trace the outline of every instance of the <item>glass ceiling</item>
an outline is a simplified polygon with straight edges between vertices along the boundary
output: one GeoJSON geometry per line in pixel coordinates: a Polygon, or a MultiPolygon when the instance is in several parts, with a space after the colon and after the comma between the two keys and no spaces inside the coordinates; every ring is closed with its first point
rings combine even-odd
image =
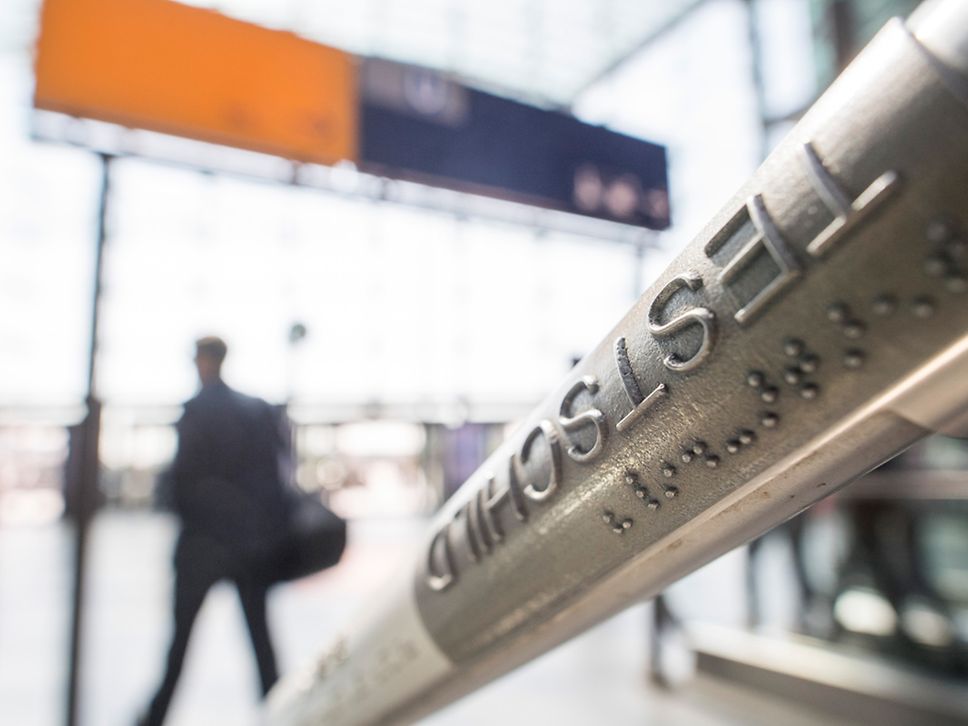
{"type": "MultiPolygon", "coordinates": [[[[109,407],[175,408],[194,387],[189,351],[194,336],[214,331],[226,335],[237,354],[230,359],[230,379],[244,390],[278,401],[290,397],[336,418],[378,401],[392,410],[444,407],[457,400],[494,418],[529,408],[568,370],[572,356],[587,352],[667,262],[749,174],[756,161],[760,129],[749,79],[747,6],[739,0],[710,0],[641,54],[633,50],[694,1],[609,0],[395,0],[355,0],[338,6],[330,0],[222,0],[217,8],[254,22],[290,29],[349,50],[453,70],[483,85],[566,104],[584,120],[663,143],[669,149],[675,223],[639,259],[631,245],[605,245],[580,230],[552,230],[538,217],[499,221],[348,194],[200,174],[133,159],[120,160],[114,168],[99,354],[99,391],[109,407]],[[293,320],[304,322],[311,332],[296,354],[285,342],[293,320]],[[635,57],[606,78],[599,77],[628,52],[635,57]],[[574,294],[587,279],[600,284],[595,295],[574,294]]],[[[0,417],[11,408],[74,406],[83,394],[97,172],[96,158],[84,150],[30,142],[31,51],[40,0],[3,0],[0,4],[0,271],[0,301],[10,313],[0,322],[0,417]]],[[[777,110],[809,97],[809,44],[791,42],[809,36],[809,18],[802,0],[771,0],[762,7],[771,60],[803,45],[796,64],[768,62],[767,86],[785,91],[777,110]]]]}
{"type": "Polygon", "coordinates": [[[449,71],[480,86],[518,97],[560,106],[568,106],[587,85],[641,46],[642,42],[700,0],[424,0],[199,0],[182,0],[189,4],[216,9],[229,15],[265,26],[290,30],[317,41],[366,56],[377,56],[449,71]]]}

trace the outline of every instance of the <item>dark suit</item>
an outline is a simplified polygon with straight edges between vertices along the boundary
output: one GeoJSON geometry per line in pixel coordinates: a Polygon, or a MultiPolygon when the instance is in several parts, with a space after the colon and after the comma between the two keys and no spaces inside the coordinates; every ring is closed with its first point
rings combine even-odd
{"type": "Polygon", "coordinates": [[[223,578],[232,580],[237,587],[257,661],[263,695],[268,692],[278,675],[266,617],[267,580],[259,574],[261,558],[279,534],[286,518],[287,500],[280,472],[281,458],[287,447],[281,420],[265,401],[240,394],[220,381],[204,385],[198,395],[187,403],[178,426],[178,448],[171,472],[172,503],[183,525],[175,551],[174,633],[164,678],[150,706],[145,724],[161,725],[180,674],[193,623],[210,587],[223,578]]]}

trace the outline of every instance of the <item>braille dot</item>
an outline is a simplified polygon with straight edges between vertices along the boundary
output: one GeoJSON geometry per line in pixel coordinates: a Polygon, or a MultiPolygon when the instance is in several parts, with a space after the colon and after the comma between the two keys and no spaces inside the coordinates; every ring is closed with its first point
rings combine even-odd
{"type": "Polygon", "coordinates": [[[957,238],[949,241],[945,246],[945,250],[949,256],[957,260],[968,258],[968,241],[961,238],[957,238]]]}
{"type": "Polygon", "coordinates": [[[937,255],[933,255],[926,258],[923,263],[922,268],[925,273],[932,277],[942,277],[948,270],[948,262],[942,257],[937,255]]]}
{"type": "Polygon", "coordinates": [[[827,308],[827,317],[831,322],[838,323],[845,321],[849,313],[848,307],[842,303],[835,303],[827,308]]]}
{"type": "Polygon", "coordinates": [[[692,447],[692,451],[696,456],[704,454],[707,450],[707,446],[705,442],[700,441],[696,441],[692,447]]]}
{"type": "Polygon", "coordinates": [[[627,518],[620,522],[616,520],[615,515],[611,512],[606,512],[603,516],[603,521],[610,526],[611,530],[617,534],[621,534],[632,526],[632,520],[627,518]]]}
{"type": "Polygon", "coordinates": [[[916,317],[924,319],[930,318],[935,313],[935,306],[933,301],[929,298],[918,298],[913,302],[912,309],[913,312],[916,317]]]}
{"type": "Polygon", "coordinates": [[[647,504],[648,508],[652,510],[657,510],[662,504],[656,499],[650,499],[647,504]]]}
{"type": "Polygon", "coordinates": [[[641,488],[637,488],[635,491],[636,497],[637,495],[640,499],[644,499],[647,493],[646,489],[641,488]]]}
{"type": "Polygon", "coordinates": [[[945,282],[945,286],[948,291],[957,294],[964,293],[968,288],[968,279],[963,275],[952,275],[947,278],[945,282]]]}
{"type": "Polygon", "coordinates": [[[843,334],[849,339],[855,340],[861,338],[866,331],[866,326],[860,321],[854,320],[844,325],[843,330],[843,334]]]}
{"type": "Polygon", "coordinates": [[[800,355],[804,352],[805,348],[803,341],[796,339],[789,339],[784,342],[783,350],[785,354],[791,357],[796,357],[800,355]]]}
{"type": "Polygon", "coordinates": [[[777,426],[779,422],[779,418],[778,414],[772,412],[768,412],[763,415],[761,419],[761,423],[764,427],[769,428],[773,428],[777,426]]]}
{"type": "Polygon", "coordinates": [[[760,396],[763,401],[768,403],[772,403],[776,401],[778,397],[779,393],[778,389],[771,386],[761,391],[760,396]]]}
{"type": "Polygon", "coordinates": [[[949,224],[943,220],[935,220],[929,223],[925,231],[926,238],[933,243],[940,243],[950,238],[952,230],[949,224]]]}
{"type": "Polygon", "coordinates": [[[887,316],[892,314],[896,309],[897,305],[897,301],[893,296],[885,295],[881,295],[874,299],[872,304],[872,308],[875,314],[881,316],[887,316]]]}
{"type": "Polygon", "coordinates": [[[865,355],[861,350],[850,350],[845,353],[843,361],[845,367],[852,369],[857,369],[863,366],[865,355]]]}
{"type": "Polygon", "coordinates": [[[669,464],[667,464],[662,467],[662,474],[667,478],[671,478],[675,475],[676,471],[675,467],[669,464]]]}
{"type": "Polygon", "coordinates": [[[683,451],[681,455],[681,460],[685,463],[690,463],[693,459],[693,455],[691,451],[683,451]]]}
{"type": "Polygon", "coordinates": [[[626,472],[625,476],[625,480],[627,484],[633,485],[637,482],[638,478],[635,472],[626,472]]]}
{"type": "Polygon", "coordinates": [[[813,373],[819,368],[820,362],[820,358],[814,354],[807,354],[802,356],[798,362],[799,370],[805,373],[813,373]]]}
{"type": "Polygon", "coordinates": [[[750,371],[747,376],[747,383],[750,387],[759,388],[763,386],[765,382],[765,377],[763,373],[758,371],[750,371]]]}
{"type": "Polygon", "coordinates": [[[728,453],[734,454],[740,451],[741,445],[739,441],[735,439],[731,439],[725,443],[725,448],[728,453]]]}
{"type": "Polygon", "coordinates": [[[791,385],[796,385],[802,380],[802,374],[798,368],[787,368],[784,372],[783,378],[785,382],[791,385]]]}
{"type": "Polygon", "coordinates": [[[744,430],[740,432],[738,437],[739,441],[742,445],[749,445],[756,441],[756,435],[752,430],[744,430]]]}
{"type": "Polygon", "coordinates": [[[705,462],[707,467],[711,468],[715,468],[719,465],[720,461],[719,457],[715,455],[711,455],[705,458],[705,462]]]}
{"type": "Polygon", "coordinates": [[[669,499],[675,498],[678,494],[678,489],[674,487],[669,487],[664,490],[664,496],[669,499]]]}
{"type": "Polygon", "coordinates": [[[801,387],[799,392],[801,397],[804,399],[811,400],[816,398],[819,393],[819,387],[813,383],[807,383],[801,387]]]}

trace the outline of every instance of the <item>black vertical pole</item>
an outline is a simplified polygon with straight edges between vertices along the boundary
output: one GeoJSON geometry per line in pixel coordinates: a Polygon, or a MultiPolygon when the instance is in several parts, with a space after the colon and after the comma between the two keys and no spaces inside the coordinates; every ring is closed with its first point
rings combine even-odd
{"type": "Polygon", "coordinates": [[[89,352],[87,366],[86,415],[80,427],[75,468],[72,477],[73,489],[68,493],[72,499],[75,529],[74,570],[66,720],[67,726],[76,726],[78,722],[79,687],[82,650],[82,636],[86,553],[89,525],[97,506],[98,493],[99,441],[101,418],[101,403],[97,397],[96,382],[96,362],[101,292],[102,287],[104,248],[107,235],[106,225],[110,190],[110,156],[101,153],[101,178],[96,227],[96,241],[89,352]]]}
{"type": "MultiPolygon", "coordinates": [[[[769,133],[771,129],[767,101],[767,90],[763,72],[764,68],[764,61],[759,21],[756,8],[757,0],[747,0],[748,41],[751,55],[751,82],[753,89],[759,123],[759,144],[757,166],[765,159],[771,150],[769,133]]],[[[747,611],[747,626],[752,629],[760,625],[762,618],[759,595],[760,591],[756,567],[759,549],[762,544],[762,538],[751,540],[746,550],[745,587],[747,611]]]]}
{"type": "Polygon", "coordinates": [[[835,74],[839,74],[850,62],[856,53],[857,47],[856,29],[854,8],[848,0],[833,0],[828,7],[828,21],[834,47],[836,67],[835,74]]]}
{"type": "Polygon", "coordinates": [[[770,128],[769,111],[767,104],[766,84],[763,73],[764,63],[760,29],[756,6],[756,0],[746,0],[747,10],[747,30],[751,61],[750,68],[750,78],[754,96],[757,115],[760,127],[759,132],[759,147],[756,162],[758,166],[765,159],[771,150],[769,134],[770,128]]]}
{"type": "Polygon", "coordinates": [[[634,303],[641,296],[645,288],[645,281],[643,271],[646,250],[648,249],[648,238],[644,237],[635,240],[632,282],[632,292],[631,299],[634,303]]]}

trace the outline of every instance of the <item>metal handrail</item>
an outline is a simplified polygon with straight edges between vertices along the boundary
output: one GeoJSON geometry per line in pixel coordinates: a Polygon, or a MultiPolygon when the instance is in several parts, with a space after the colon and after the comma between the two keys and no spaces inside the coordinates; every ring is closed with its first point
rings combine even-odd
{"type": "MultiPolygon", "coordinates": [[[[968,2],[944,0],[921,15],[915,31],[900,21],[891,22],[825,94],[736,196],[555,391],[437,514],[417,563],[305,671],[284,680],[271,694],[264,721],[275,726],[399,723],[425,716],[642,598],[648,598],[706,562],[791,517],[933,431],[968,434],[968,2]]],[[[576,280],[575,296],[593,295],[610,280],[576,280]]]]}

